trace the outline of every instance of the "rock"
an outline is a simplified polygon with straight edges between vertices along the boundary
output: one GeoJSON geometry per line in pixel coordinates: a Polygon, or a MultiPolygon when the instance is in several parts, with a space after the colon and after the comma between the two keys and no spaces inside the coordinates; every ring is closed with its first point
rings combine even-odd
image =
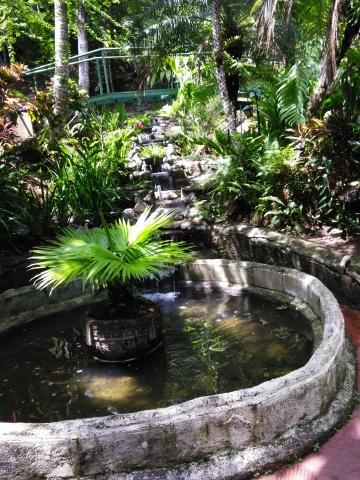
{"type": "Polygon", "coordinates": [[[135,204],[139,202],[147,202],[144,200],[144,196],[147,194],[147,190],[139,190],[135,193],[134,198],[134,202],[135,204]]]}
{"type": "Polygon", "coordinates": [[[171,171],[171,165],[166,161],[165,160],[162,164],[162,171],[172,172],[171,171]]]}
{"type": "Polygon", "coordinates": [[[167,135],[170,136],[175,136],[181,134],[182,132],[181,126],[173,125],[167,129],[167,135]]]}
{"type": "Polygon", "coordinates": [[[193,207],[189,209],[187,216],[190,218],[192,218],[199,217],[200,213],[198,208],[197,207],[193,207]]]}
{"type": "Polygon", "coordinates": [[[17,119],[16,124],[13,128],[14,133],[17,140],[19,141],[23,141],[28,139],[34,136],[34,132],[32,122],[30,116],[28,112],[20,112],[17,119]]]}
{"type": "Polygon", "coordinates": [[[133,209],[129,208],[127,209],[125,209],[122,213],[123,218],[131,220],[135,220],[136,219],[136,215],[133,209]]]}
{"type": "Polygon", "coordinates": [[[175,220],[171,223],[170,228],[176,230],[182,229],[181,228],[181,226],[183,222],[182,218],[181,220],[175,220]]]}
{"type": "Polygon", "coordinates": [[[129,156],[130,160],[128,163],[128,167],[131,168],[138,169],[142,167],[143,161],[138,154],[139,153],[135,153],[131,156],[129,156]]]}
{"type": "Polygon", "coordinates": [[[143,201],[149,204],[153,204],[156,200],[156,195],[153,191],[149,193],[143,198],[143,201]]]}
{"type": "Polygon", "coordinates": [[[199,217],[196,217],[192,218],[192,220],[193,224],[197,225],[201,225],[203,222],[203,220],[199,217]]]}
{"type": "Polygon", "coordinates": [[[174,200],[178,198],[178,196],[174,191],[170,190],[162,190],[161,193],[161,198],[159,198],[159,193],[157,190],[155,193],[155,198],[162,201],[167,200],[174,200]]]}
{"type": "Polygon", "coordinates": [[[166,193],[166,198],[169,199],[174,200],[172,199],[177,199],[178,197],[177,193],[171,190],[168,190],[166,193]]]}
{"type": "Polygon", "coordinates": [[[203,224],[202,224],[198,226],[196,226],[197,231],[207,231],[209,227],[207,225],[203,224]]]}
{"type": "Polygon", "coordinates": [[[151,175],[153,174],[149,171],[146,170],[142,171],[134,171],[130,177],[131,180],[151,180],[151,175]]]}
{"type": "Polygon", "coordinates": [[[186,220],[181,223],[181,229],[184,230],[190,230],[192,226],[192,223],[188,220],[186,220]]]}
{"type": "Polygon", "coordinates": [[[166,147],[166,157],[172,157],[170,156],[174,155],[175,151],[175,145],[172,143],[168,143],[166,147]]]}
{"type": "Polygon", "coordinates": [[[148,204],[143,201],[138,201],[133,209],[135,213],[143,213],[149,206],[148,204]]]}
{"type": "Polygon", "coordinates": [[[166,162],[170,167],[174,165],[176,161],[177,157],[174,155],[169,155],[171,156],[166,155],[164,158],[164,159],[166,162]]]}

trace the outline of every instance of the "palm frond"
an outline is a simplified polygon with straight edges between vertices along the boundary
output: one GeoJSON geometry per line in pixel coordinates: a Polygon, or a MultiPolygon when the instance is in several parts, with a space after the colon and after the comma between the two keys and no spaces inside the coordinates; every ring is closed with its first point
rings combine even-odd
{"type": "MultiPolygon", "coordinates": [[[[268,49],[273,44],[274,38],[274,34],[276,18],[276,11],[279,0],[265,0],[262,5],[256,25],[258,32],[259,39],[261,44],[264,44],[268,49]]],[[[259,1],[255,3],[260,3],[259,1]]]]}
{"type": "Polygon", "coordinates": [[[192,258],[190,247],[183,242],[175,242],[157,239],[160,230],[168,226],[173,218],[172,213],[160,213],[159,209],[151,213],[148,208],[139,218],[135,225],[131,225],[127,220],[120,220],[110,226],[104,226],[98,229],[86,230],[82,232],[69,228],[53,242],[48,245],[33,250],[31,269],[41,270],[33,279],[35,286],[40,289],[48,287],[55,288],[62,284],[71,282],[78,278],[82,278],[83,284],[89,284],[95,289],[103,287],[112,282],[119,281],[124,283],[133,279],[141,279],[158,275],[163,271],[170,268],[176,264],[192,258]]]}
{"type": "Polygon", "coordinates": [[[312,38],[317,35],[320,39],[325,34],[328,20],[329,4],[329,0],[307,0],[299,2],[296,9],[296,16],[302,27],[302,33],[304,40],[312,38]]]}
{"type": "Polygon", "coordinates": [[[285,121],[288,126],[295,126],[305,121],[306,103],[308,97],[310,84],[310,79],[308,70],[301,63],[295,63],[291,68],[286,69],[280,80],[277,92],[278,105],[281,119],[285,121]]]}

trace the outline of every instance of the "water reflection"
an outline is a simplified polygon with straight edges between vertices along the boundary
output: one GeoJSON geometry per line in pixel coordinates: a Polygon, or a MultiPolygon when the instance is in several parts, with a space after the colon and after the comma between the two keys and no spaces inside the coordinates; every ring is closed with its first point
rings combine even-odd
{"type": "Polygon", "coordinates": [[[114,414],[168,406],[199,396],[230,391],[251,386],[286,373],[305,364],[312,351],[312,336],[309,327],[299,311],[248,292],[232,290],[226,293],[210,285],[183,286],[175,292],[172,283],[167,290],[147,295],[162,307],[166,329],[165,346],[141,361],[126,365],[112,364],[101,364],[92,358],[84,343],[82,328],[86,309],[82,308],[42,320],[22,330],[2,338],[0,342],[0,421],[47,421],[114,414]]]}

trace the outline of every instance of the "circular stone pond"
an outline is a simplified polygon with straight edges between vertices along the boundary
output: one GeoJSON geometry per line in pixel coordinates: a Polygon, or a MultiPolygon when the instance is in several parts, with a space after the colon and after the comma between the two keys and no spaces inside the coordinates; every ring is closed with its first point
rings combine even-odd
{"type": "Polygon", "coordinates": [[[30,286],[0,294],[0,422],[0,479],[27,479],[36,478],[143,479],[223,479],[240,478],[270,463],[299,452],[333,427],[347,412],[352,395],[354,376],[352,357],[345,341],[342,314],[334,297],[317,279],[293,270],[252,263],[221,260],[199,260],[183,267],[180,272],[181,280],[160,292],[144,294],[161,306],[166,330],[164,345],[144,360],[130,364],[104,364],[94,360],[84,344],[82,329],[85,313],[91,304],[103,300],[82,292],[80,285],[59,291],[49,299],[44,292],[36,292],[30,286]]]}
{"type": "Polygon", "coordinates": [[[163,347],[141,361],[125,364],[99,362],[90,353],[85,343],[83,328],[87,306],[51,315],[0,338],[0,421],[44,422],[99,416],[165,407],[198,397],[247,388],[286,374],[304,365],[312,355],[313,335],[309,321],[300,308],[279,298],[234,285],[190,282],[164,288],[162,293],[144,295],[161,306],[166,334],[163,347]]]}

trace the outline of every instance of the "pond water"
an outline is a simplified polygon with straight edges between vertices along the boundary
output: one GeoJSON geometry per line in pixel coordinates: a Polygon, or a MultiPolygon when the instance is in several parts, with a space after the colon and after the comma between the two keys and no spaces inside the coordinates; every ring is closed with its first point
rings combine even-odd
{"type": "Polygon", "coordinates": [[[92,358],[84,342],[82,330],[85,312],[90,308],[83,308],[41,319],[34,324],[0,338],[0,422],[41,422],[116,414],[169,406],[201,396],[227,392],[252,386],[283,375],[304,365],[311,356],[313,345],[311,329],[304,315],[293,306],[275,301],[252,292],[233,287],[225,290],[214,285],[196,284],[176,286],[176,290],[167,288],[161,293],[145,295],[161,305],[166,331],[164,345],[145,359],[128,365],[101,363],[92,358]]]}

